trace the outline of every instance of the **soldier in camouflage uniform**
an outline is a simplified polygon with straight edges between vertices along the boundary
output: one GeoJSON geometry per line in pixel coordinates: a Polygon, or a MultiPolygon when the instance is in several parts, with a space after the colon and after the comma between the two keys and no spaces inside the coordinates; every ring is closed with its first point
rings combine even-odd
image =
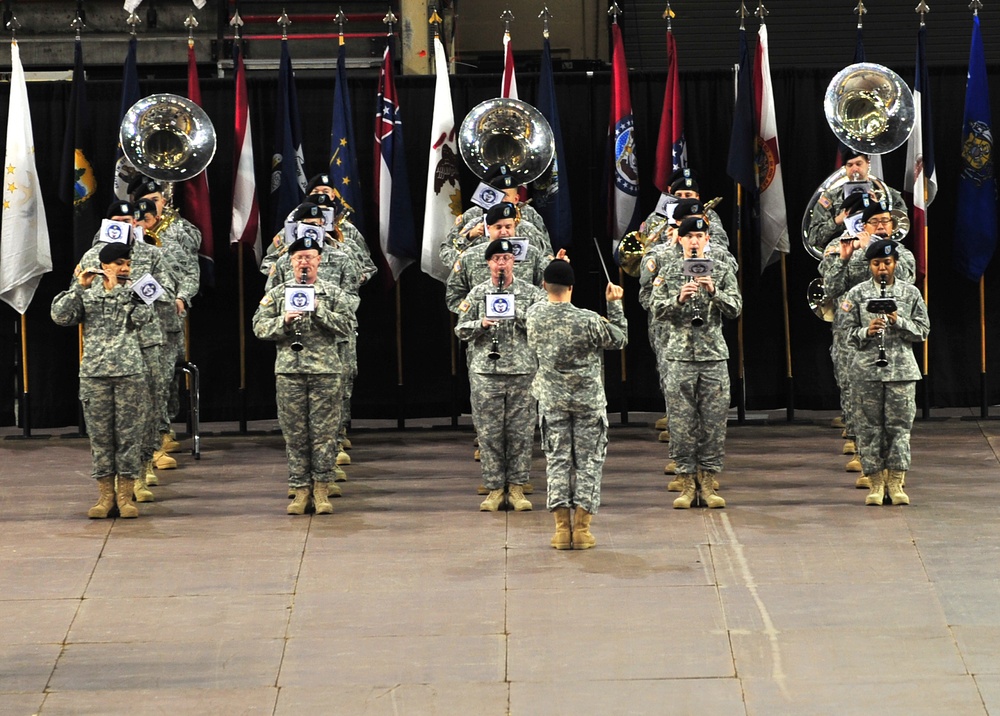
{"type": "MultiPolygon", "coordinates": [[[[666,193],[680,201],[687,200],[696,200],[701,203],[699,186],[690,168],[683,168],[675,171],[670,179],[670,186],[666,193]]],[[[644,235],[650,235],[655,242],[662,242],[673,243],[664,235],[671,226],[680,222],[668,222],[666,218],[655,210],[646,217],[643,226],[647,228],[641,230],[644,235]]],[[[729,242],[728,235],[717,212],[713,209],[709,209],[702,214],[709,225],[709,234],[712,246],[717,250],[721,248],[729,250],[729,242]]]]}
{"type": "MultiPolygon", "coordinates": [[[[849,214],[844,210],[845,197],[843,187],[839,186],[821,193],[813,210],[806,236],[808,244],[819,250],[824,250],[831,241],[839,238],[844,232],[844,223],[849,214]]],[[[844,159],[844,169],[848,177],[860,182],[869,181],[870,161],[866,154],[843,147],[844,159]]],[[[894,210],[906,211],[906,205],[899,191],[882,183],[889,195],[880,198],[894,210]]],[[[872,190],[869,195],[876,203],[879,199],[872,190]]]]}
{"type": "Polygon", "coordinates": [[[556,531],[550,542],[555,549],[589,549],[597,543],[590,530],[591,517],[599,511],[602,474],[607,445],[606,398],[603,383],[603,350],[621,350],[627,343],[627,325],[622,306],[623,289],[609,283],[606,289],[608,319],[592,311],[575,307],[571,301],[575,276],[569,261],[556,259],[545,268],[544,279],[548,299],[531,307],[527,320],[528,343],[538,360],[538,371],[532,385],[532,393],[539,402],[539,422],[547,464],[547,508],[554,514],[556,531]]]}
{"type": "Polygon", "coordinates": [[[305,273],[305,284],[313,286],[315,294],[315,311],[285,310],[285,290],[292,282],[273,288],[264,295],[253,318],[253,329],[257,338],[277,342],[277,355],[275,364],[278,417],[285,441],[289,470],[289,488],[295,491],[294,499],[287,507],[288,514],[300,515],[305,513],[311,497],[317,514],[330,514],[333,510],[329,497],[336,464],[336,434],[340,421],[342,376],[344,368],[338,346],[353,328],[353,305],[346,293],[334,285],[318,278],[322,244],[306,237],[295,241],[289,248],[293,271],[299,274],[305,273]]]}
{"type": "MultiPolygon", "coordinates": [[[[883,204],[871,201],[867,194],[855,193],[844,202],[845,211],[849,218],[860,212],[864,228],[853,237],[847,232],[829,243],[818,268],[824,282],[824,291],[832,305],[837,306],[850,288],[870,279],[870,270],[863,254],[871,241],[889,237],[895,228],[894,220],[883,204]]],[[[854,350],[848,344],[848,334],[843,324],[843,313],[835,311],[832,326],[831,354],[836,382],[839,387],[847,441],[844,448],[845,454],[856,453],[856,413],[854,386],[857,377],[853,370],[854,350]]],[[[911,284],[915,277],[915,261],[912,253],[900,245],[895,279],[911,284]]],[[[846,465],[848,472],[862,472],[856,481],[856,487],[867,489],[871,486],[856,455],[846,465]]]]}
{"type": "Polygon", "coordinates": [[[70,289],[56,296],[51,307],[51,316],[56,325],[67,326],[82,324],[84,349],[80,365],[80,397],[90,437],[92,460],[92,476],[97,480],[100,496],[97,504],[88,511],[88,518],[106,518],[116,505],[122,518],[137,518],[138,511],[133,502],[134,479],[140,474],[143,433],[146,423],[142,413],[148,403],[145,369],[140,346],[139,329],[153,318],[153,309],[140,300],[129,284],[131,262],[129,258],[130,245],[122,243],[109,243],[100,250],[101,275],[90,269],[83,269],[70,289]]]}
{"type": "Polygon", "coordinates": [[[468,344],[468,358],[473,421],[479,438],[483,483],[489,493],[480,506],[480,511],[496,511],[504,501],[506,487],[506,502],[516,511],[530,510],[533,506],[523,493],[529,478],[535,419],[535,404],[530,392],[530,384],[536,369],[535,357],[527,347],[525,321],[528,307],[544,298],[544,291],[514,275],[514,247],[507,239],[497,239],[487,245],[485,255],[491,278],[473,287],[459,307],[455,334],[468,344]],[[487,318],[487,303],[496,293],[513,294],[514,314],[511,319],[487,318]]]}
{"type": "Polygon", "coordinates": [[[869,261],[871,280],[856,286],[849,291],[838,308],[854,349],[854,367],[858,430],[858,442],[863,468],[871,486],[865,505],[881,505],[887,492],[892,504],[909,504],[909,498],[903,490],[906,472],[910,465],[910,433],[915,415],[915,384],[922,377],[911,346],[928,338],[930,328],[928,312],[919,290],[911,284],[895,280],[898,243],[880,239],[870,244],[865,253],[869,261]],[[895,299],[897,310],[887,315],[868,313],[867,300],[882,296],[881,285],[884,280],[886,296],[895,299]],[[879,366],[877,362],[883,347],[887,365],[879,366]]]}
{"type": "MultiPolygon", "coordinates": [[[[677,465],[677,479],[683,484],[681,496],[674,501],[674,508],[690,508],[698,487],[703,501],[710,507],[725,507],[725,500],[716,494],[716,476],[723,468],[727,413],[730,400],[730,385],[727,362],[729,352],[722,331],[723,319],[735,319],[739,314],[743,303],[733,267],[728,261],[715,260],[712,276],[687,277],[683,272],[684,258],[678,256],[672,266],[662,271],[654,286],[650,304],[655,318],[670,323],[665,351],[668,362],[668,392],[671,397],[671,457],[677,465]]],[[[703,258],[709,242],[706,222],[700,218],[689,217],[681,223],[678,232],[685,256],[703,258]]]]}
{"type": "Polygon", "coordinates": [[[164,346],[161,351],[161,381],[166,381],[168,388],[162,405],[159,429],[161,436],[161,449],[154,458],[154,465],[161,469],[171,469],[177,466],[176,460],[166,453],[179,447],[174,439],[170,419],[180,411],[179,382],[175,365],[187,361],[184,328],[184,320],[200,287],[200,269],[198,253],[202,240],[200,231],[191,223],[181,217],[166,201],[163,184],[139,173],[129,184],[128,190],[133,204],[137,206],[141,198],[152,201],[156,210],[155,219],[146,231],[163,250],[166,259],[173,267],[176,284],[175,311],[170,315],[163,315],[164,346]]]}

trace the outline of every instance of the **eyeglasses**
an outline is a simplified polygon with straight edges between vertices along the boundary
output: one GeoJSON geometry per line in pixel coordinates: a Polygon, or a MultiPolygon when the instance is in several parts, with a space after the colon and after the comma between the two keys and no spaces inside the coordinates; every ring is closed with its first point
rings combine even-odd
{"type": "Polygon", "coordinates": [[[866,221],[866,224],[869,224],[873,226],[891,226],[894,220],[890,217],[891,218],[872,218],[866,221]]]}

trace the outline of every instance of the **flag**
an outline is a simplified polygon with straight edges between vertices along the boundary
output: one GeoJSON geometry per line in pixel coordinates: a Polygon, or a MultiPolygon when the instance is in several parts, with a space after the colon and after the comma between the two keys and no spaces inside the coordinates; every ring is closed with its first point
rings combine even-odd
{"type": "Polygon", "coordinates": [[[504,59],[504,67],[503,72],[501,97],[505,98],[518,99],[518,95],[512,46],[509,32],[505,32],[503,37],[504,59]]]}
{"type": "MultiPolygon", "coordinates": [[[[863,39],[863,29],[859,26],[856,33],[856,44],[853,62],[856,64],[866,62],[866,54],[863,39]]],[[[869,157],[869,174],[881,178],[883,177],[882,160],[882,155],[878,154],[871,154],[869,157]]],[[[843,151],[843,145],[838,146],[835,164],[835,168],[839,168],[843,166],[844,162],[843,151]]]]}
{"type": "Polygon", "coordinates": [[[742,186],[744,192],[748,198],[755,197],[757,191],[754,147],[756,136],[754,128],[754,112],[752,86],[752,67],[750,61],[745,29],[740,28],[739,37],[739,59],[737,73],[737,90],[727,165],[727,173],[734,181],[742,186]]]}
{"type": "MultiPolygon", "coordinates": [[[[129,42],[129,46],[123,68],[123,75],[119,119],[119,126],[130,108],[141,99],[138,77],[137,64],[137,38],[133,35],[129,42]]],[[[114,196],[121,200],[128,200],[128,184],[137,171],[132,164],[124,155],[120,142],[117,148],[116,161],[112,185],[114,196]]]]}
{"type": "Polygon", "coordinates": [[[406,167],[401,115],[394,80],[394,58],[392,36],[387,39],[379,80],[375,122],[375,194],[379,217],[379,245],[395,281],[404,269],[420,257],[420,248],[416,243],[406,167]]]}
{"type": "Polygon", "coordinates": [[[17,41],[11,41],[12,66],[4,165],[2,201],[2,219],[0,223],[0,298],[21,314],[25,313],[39,284],[42,275],[53,269],[45,211],[39,179],[35,163],[34,145],[24,72],[20,61],[17,41]]]}
{"type": "Polygon", "coordinates": [[[561,132],[561,126],[555,92],[549,39],[545,37],[544,41],[536,106],[548,122],[553,132],[555,150],[551,164],[544,174],[534,181],[533,204],[543,219],[549,232],[554,252],[569,247],[572,242],[572,215],[568,182],[568,173],[563,170],[562,160],[566,157],[561,132]]]}
{"type": "Polygon", "coordinates": [[[446,281],[451,268],[441,262],[438,248],[442,239],[454,225],[455,217],[462,213],[455,120],[445,51],[439,36],[436,32],[433,38],[434,61],[436,74],[433,115],[431,131],[421,256],[421,270],[442,282],[446,281]]]}
{"type": "Polygon", "coordinates": [[[921,278],[926,275],[925,233],[927,224],[926,211],[937,192],[937,180],[933,153],[933,137],[929,83],[925,51],[926,27],[920,26],[918,33],[916,64],[916,73],[913,91],[915,125],[908,139],[906,164],[907,172],[904,181],[904,191],[911,195],[911,203],[913,210],[911,229],[917,276],[921,278]]]}
{"type": "Polygon", "coordinates": [[[956,270],[971,280],[978,281],[983,275],[992,257],[997,241],[997,216],[996,209],[997,187],[992,156],[993,142],[986,67],[978,14],[974,18],[966,92],[961,155],[961,170],[958,189],[957,226],[962,228],[956,235],[954,251],[956,270]]]}
{"type": "Polygon", "coordinates": [[[64,139],[61,167],[60,188],[60,198],[73,208],[72,225],[74,258],[79,258],[91,247],[93,235],[99,227],[100,210],[95,206],[96,178],[89,160],[91,139],[89,127],[84,67],[81,40],[76,40],[74,54],[74,64],[69,113],[64,139]]]}
{"type": "Polygon", "coordinates": [[[754,85],[756,142],[755,146],[760,210],[760,270],[777,261],[779,252],[787,254],[790,250],[774,104],[769,65],[766,24],[761,23],[755,64],[754,85]]]}
{"type": "Polygon", "coordinates": [[[293,72],[287,39],[282,40],[278,82],[278,99],[276,111],[274,148],[271,165],[271,194],[272,234],[282,230],[287,217],[304,198],[307,182],[304,171],[304,159],[301,137],[301,125],[293,72]]]}
{"type": "Polygon", "coordinates": [[[351,212],[351,221],[360,232],[364,234],[364,216],[355,148],[355,136],[353,128],[353,116],[346,76],[346,51],[341,38],[338,54],[337,69],[334,92],[329,173],[345,209],[351,212]]]}
{"type": "MultiPolygon", "coordinates": [[[[202,288],[214,288],[214,243],[211,219],[211,204],[206,170],[192,178],[179,184],[180,206],[181,214],[201,231],[202,239],[199,254],[201,284],[202,288]]],[[[193,41],[188,43],[188,98],[201,107],[201,94],[193,41]]]]}
{"type": "Polygon", "coordinates": [[[611,87],[611,110],[609,116],[609,156],[612,160],[608,190],[609,200],[609,230],[614,248],[629,231],[635,228],[638,221],[638,200],[639,189],[637,161],[634,151],[633,118],[624,50],[620,28],[617,23],[612,23],[613,45],[611,87]]]}
{"type": "Polygon", "coordinates": [[[672,31],[668,29],[666,34],[667,40],[668,72],[658,137],[654,173],[654,183],[661,192],[669,191],[670,178],[674,171],[687,167],[687,145],[683,128],[683,115],[678,73],[676,44],[672,31]]]}
{"type": "Polygon", "coordinates": [[[234,140],[234,190],[230,239],[230,243],[240,243],[252,246],[258,266],[262,257],[262,250],[259,220],[259,209],[255,183],[253,149],[245,69],[238,42],[234,46],[235,86],[236,98],[234,140]]]}

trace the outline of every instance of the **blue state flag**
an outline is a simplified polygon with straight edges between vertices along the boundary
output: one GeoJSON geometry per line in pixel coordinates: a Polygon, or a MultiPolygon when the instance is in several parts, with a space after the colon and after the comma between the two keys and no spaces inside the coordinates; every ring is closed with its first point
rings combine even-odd
{"type": "Polygon", "coordinates": [[[304,198],[305,178],[302,163],[301,126],[293,73],[287,40],[283,40],[279,70],[278,96],[274,147],[271,166],[271,213],[273,234],[281,231],[288,215],[304,198]]]}
{"type": "Polygon", "coordinates": [[[966,93],[961,155],[961,171],[958,184],[957,223],[963,230],[956,235],[954,253],[956,270],[971,280],[978,281],[983,275],[995,250],[997,238],[997,220],[996,209],[997,187],[992,158],[993,144],[986,67],[979,20],[978,15],[974,19],[966,93]]]}
{"type": "MultiPolygon", "coordinates": [[[[134,35],[130,40],[123,68],[119,120],[119,126],[130,108],[141,99],[137,67],[137,39],[134,35]]],[[[124,155],[120,142],[117,149],[112,189],[116,198],[122,200],[128,200],[128,185],[136,170],[124,155]]]]}
{"type": "Polygon", "coordinates": [[[364,235],[364,215],[358,173],[352,110],[346,75],[345,63],[346,51],[342,40],[338,54],[337,69],[334,93],[329,172],[345,209],[351,212],[350,221],[364,235]]]}
{"type": "Polygon", "coordinates": [[[533,203],[544,221],[549,232],[554,252],[569,247],[572,242],[572,215],[567,173],[563,161],[566,156],[564,150],[553,76],[550,43],[547,37],[544,42],[538,93],[536,102],[536,106],[548,122],[553,132],[555,151],[551,165],[534,183],[533,203]]]}

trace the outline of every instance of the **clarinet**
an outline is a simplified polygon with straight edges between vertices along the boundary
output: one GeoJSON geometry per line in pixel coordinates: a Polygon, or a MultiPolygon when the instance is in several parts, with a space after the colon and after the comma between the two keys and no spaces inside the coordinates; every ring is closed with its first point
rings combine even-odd
{"type": "MultiPolygon", "coordinates": [[[[491,328],[491,350],[487,355],[488,359],[495,361],[499,360],[501,356],[499,350],[499,342],[498,325],[495,321],[491,328]]],[[[502,291],[506,279],[506,275],[505,271],[501,270],[499,277],[497,292],[502,291]]]]}
{"type": "MultiPolygon", "coordinates": [[[[700,307],[697,301],[696,296],[692,296],[691,299],[695,314],[691,319],[690,324],[693,327],[701,327],[704,323],[704,319],[700,312],[700,307]]],[[[690,258],[697,258],[697,249],[691,248],[690,258]]],[[[700,291],[700,286],[698,290],[700,291]]]]}
{"type": "MultiPolygon", "coordinates": [[[[886,355],[885,338],[885,328],[883,327],[878,331],[879,339],[879,355],[875,363],[876,367],[887,367],[889,362],[886,355]]],[[[887,281],[885,276],[880,276],[880,285],[881,291],[880,298],[884,299],[886,296],[887,281]]],[[[883,321],[887,321],[887,315],[883,313],[878,315],[883,321]]]]}
{"type": "MultiPolygon", "coordinates": [[[[305,348],[302,342],[301,321],[301,316],[294,320],[294,339],[290,347],[295,352],[300,352],[305,348]]],[[[308,277],[308,270],[303,267],[300,277],[300,283],[305,285],[308,277]]]]}

